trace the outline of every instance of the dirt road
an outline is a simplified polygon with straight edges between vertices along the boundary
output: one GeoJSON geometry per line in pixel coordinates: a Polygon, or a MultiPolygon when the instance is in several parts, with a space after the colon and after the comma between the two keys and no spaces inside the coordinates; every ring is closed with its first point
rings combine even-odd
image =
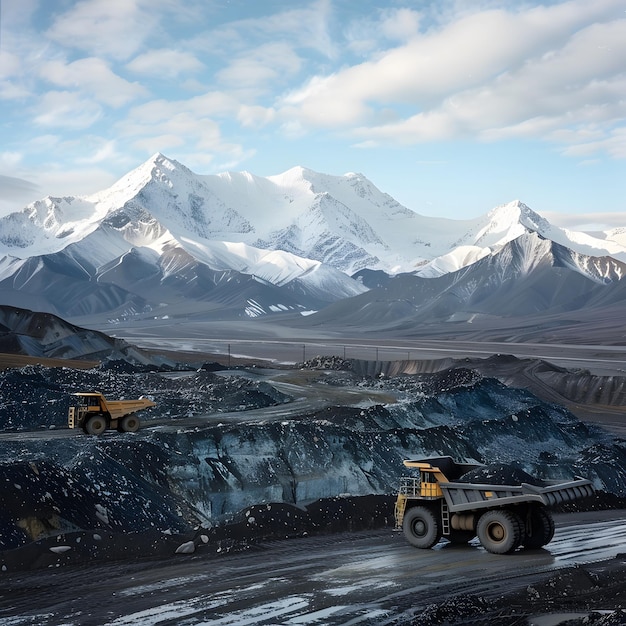
{"type": "Polygon", "coordinates": [[[408,546],[400,532],[389,530],[310,537],[261,544],[244,553],[215,557],[198,551],[194,556],[177,555],[165,561],[115,564],[34,572],[22,575],[0,575],[0,624],[14,626],[37,625],[132,626],[187,624],[218,626],[256,624],[392,624],[403,614],[407,619],[414,611],[457,594],[479,594],[492,599],[571,566],[609,559],[626,551],[626,521],[622,511],[557,516],[557,531],[554,540],[543,550],[521,551],[509,556],[494,556],[475,544],[460,547],[442,542],[433,550],[418,550],[408,546]]]}

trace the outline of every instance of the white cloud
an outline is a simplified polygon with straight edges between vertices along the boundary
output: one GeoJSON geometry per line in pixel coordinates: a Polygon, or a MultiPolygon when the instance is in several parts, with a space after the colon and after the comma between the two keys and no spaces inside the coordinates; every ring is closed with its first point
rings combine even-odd
{"type": "Polygon", "coordinates": [[[241,105],[237,117],[238,121],[246,128],[256,128],[265,126],[273,121],[276,117],[276,113],[274,109],[261,106],[255,106],[241,105]]]}
{"type": "Polygon", "coordinates": [[[134,141],[133,143],[134,147],[139,148],[147,154],[154,154],[158,152],[167,153],[168,149],[173,148],[177,148],[185,144],[184,138],[177,134],[155,134],[134,141]]]}
{"type": "Polygon", "coordinates": [[[103,141],[94,153],[77,159],[77,163],[86,164],[106,163],[119,158],[120,154],[117,150],[115,141],[103,141]]]}
{"type": "Polygon", "coordinates": [[[20,60],[18,56],[8,51],[4,51],[0,49],[2,56],[2,63],[0,63],[0,81],[2,81],[15,76],[21,68],[20,60]]]}
{"type": "Polygon", "coordinates": [[[231,27],[253,35],[260,34],[273,40],[280,38],[298,47],[312,49],[329,58],[335,58],[337,50],[329,31],[329,23],[332,12],[332,5],[331,0],[318,0],[304,7],[289,9],[264,17],[257,17],[232,23],[231,27]]]}
{"type": "Polygon", "coordinates": [[[218,24],[191,37],[187,42],[190,48],[228,64],[231,59],[246,55],[254,49],[267,44],[281,43],[301,53],[305,51],[317,53],[325,60],[337,58],[339,50],[332,37],[330,27],[333,15],[333,8],[331,0],[318,0],[314,2],[285,2],[290,8],[267,14],[271,9],[271,3],[250,3],[250,8],[243,8],[239,13],[248,17],[218,24]]]}
{"type": "Polygon", "coordinates": [[[12,200],[23,197],[25,195],[31,195],[35,193],[41,193],[40,187],[30,181],[15,177],[0,175],[0,185],[2,189],[2,197],[6,200],[12,200]]]}
{"type": "MultiPolygon", "coordinates": [[[[21,153],[2,152],[0,156],[0,170],[11,172],[12,176],[0,175],[0,182],[3,192],[0,196],[0,216],[22,209],[29,204],[46,196],[86,195],[108,187],[115,181],[115,177],[105,168],[86,167],[82,166],[77,167],[64,163],[60,164],[55,157],[34,170],[25,163],[21,153]]],[[[54,146],[62,149],[63,145],[48,136],[34,142],[41,146],[54,146]]]]}
{"type": "Polygon", "coordinates": [[[564,155],[577,157],[593,155],[601,152],[606,153],[615,158],[623,159],[626,158],[626,127],[622,127],[612,130],[599,140],[581,141],[563,150],[564,155]]]}
{"type": "Polygon", "coordinates": [[[82,0],[73,5],[68,11],[59,14],[48,31],[47,36],[61,46],[77,48],[94,56],[117,59],[127,59],[137,51],[158,22],[158,12],[150,8],[144,0],[82,0]]]}
{"type": "Polygon", "coordinates": [[[401,41],[408,40],[419,33],[420,15],[418,12],[405,8],[400,9],[386,10],[383,13],[380,27],[382,32],[388,39],[401,41]]]}
{"type": "Polygon", "coordinates": [[[14,211],[19,210],[42,195],[41,189],[36,183],[29,179],[22,165],[23,153],[14,151],[4,151],[0,153],[0,171],[7,173],[11,175],[0,174],[0,189],[2,189],[2,193],[0,193],[0,217],[14,211]]]}
{"type": "Polygon", "coordinates": [[[177,50],[167,49],[159,49],[157,50],[151,50],[138,56],[128,63],[126,67],[134,73],[166,79],[172,79],[184,74],[199,72],[205,67],[192,53],[177,50]]]}
{"type": "Polygon", "coordinates": [[[46,189],[46,195],[58,196],[75,195],[89,195],[108,188],[115,182],[117,178],[108,167],[77,167],[70,164],[65,164],[61,167],[55,167],[53,163],[49,163],[47,168],[37,173],[37,182],[41,188],[46,189]]]}
{"type": "MultiPolygon", "coordinates": [[[[554,6],[527,8],[515,11],[493,10],[471,13],[417,35],[404,45],[373,54],[372,59],[325,76],[313,76],[304,86],[285,95],[279,106],[281,117],[298,119],[304,127],[342,127],[350,129],[364,141],[412,143],[459,137],[493,140],[517,136],[529,136],[557,140],[559,131],[576,127],[623,124],[626,119],[626,102],[623,97],[626,53],[626,20],[619,0],[601,0],[592,4],[579,0],[574,0],[554,6]]],[[[619,154],[618,140],[612,139],[612,154],[619,154]]]]}
{"type": "Polygon", "coordinates": [[[43,64],[40,69],[40,74],[44,79],[61,88],[79,90],[95,97],[98,102],[114,107],[120,107],[147,93],[146,89],[137,83],[132,83],[115,74],[103,60],[91,57],[78,60],[68,64],[58,61],[52,61],[43,64]]]}
{"type": "Polygon", "coordinates": [[[232,96],[219,92],[210,92],[187,100],[169,101],[161,100],[148,103],[133,108],[126,120],[116,126],[123,136],[132,139],[134,147],[153,153],[186,145],[197,151],[204,151],[226,155],[234,162],[236,155],[245,155],[245,150],[238,144],[224,140],[218,119],[237,114],[239,104],[232,96]]]}
{"type": "Polygon", "coordinates": [[[560,227],[575,231],[589,232],[593,231],[597,232],[611,229],[624,227],[624,212],[604,212],[582,213],[560,213],[548,211],[542,211],[542,215],[553,224],[560,227]]]}
{"type": "Polygon", "coordinates": [[[181,113],[186,113],[201,118],[214,116],[222,117],[236,114],[240,103],[230,94],[223,92],[212,91],[184,100],[154,100],[132,108],[126,121],[121,124],[122,129],[135,125],[147,126],[166,121],[181,113]]]}
{"type": "Polygon", "coordinates": [[[96,103],[75,93],[64,91],[52,91],[45,94],[34,109],[38,112],[33,120],[36,125],[48,127],[58,127],[77,130],[89,128],[101,117],[102,111],[101,107],[96,103]]]}
{"type": "Polygon", "coordinates": [[[11,100],[23,100],[30,95],[30,91],[22,85],[9,81],[0,81],[0,100],[10,101],[11,100]]]}
{"type": "Polygon", "coordinates": [[[240,89],[248,87],[259,87],[265,90],[277,82],[282,83],[299,72],[302,64],[300,59],[291,46],[283,42],[276,42],[262,45],[246,52],[233,60],[225,67],[216,74],[219,81],[234,88],[240,89]]]}
{"type": "Polygon", "coordinates": [[[405,42],[419,34],[421,16],[419,12],[407,8],[395,9],[386,8],[379,11],[373,16],[363,16],[351,21],[345,26],[344,33],[348,48],[358,54],[367,54],[380,49],[390,41],[399,42],[405,42]]]}
{"type": "Polygon", "coordinates": [[[367,99],[350,90],[350,86],[342,82],[345,77],[347,83],[355,83],[352,77],[347,77],[343,74],[335,74],[325,77],[314,77],[302,88],[287,94],[279,104],[279,109],[285,118],[293,117],[297,118],[303,126],[351,126],[365,119],[371,112],[371,108],[367,103],[367,99]]]}

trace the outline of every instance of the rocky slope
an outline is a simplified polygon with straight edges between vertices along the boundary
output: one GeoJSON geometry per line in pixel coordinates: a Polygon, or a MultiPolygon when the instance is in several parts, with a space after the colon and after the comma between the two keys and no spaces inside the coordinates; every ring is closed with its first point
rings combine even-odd
{"type": "Polygon", "coordinates": [[[71,359],[93,361],[112,359],[124,360],[130,363],[160,365],[166,364],[166,359],[153,357],[122,340],[113,338],[103,333],[75,326],[54,315],[4,305],[0,305],[0,353],[15,355],[24,355],[46,359],[71,359]]]}

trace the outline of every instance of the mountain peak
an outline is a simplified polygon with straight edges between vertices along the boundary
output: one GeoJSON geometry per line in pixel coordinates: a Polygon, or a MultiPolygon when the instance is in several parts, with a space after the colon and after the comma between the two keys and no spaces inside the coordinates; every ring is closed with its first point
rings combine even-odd
{"type": "Polygon", "coordinates": [[[176,167],[181,167],[187,170],[187,168],[177,161],[168,157],[160,152],[155,152],[144,164],[150,164],[158,166],[163,166],[169,169],[172,169],[176,167]]]}
{"type": "Polygon", "coordinates": [[[447,257],[437,264],[439,273],[462,267],[496,251],[504,244],[530,231],[589,256],[613,255],[626,260],[626,247],[620,243],[624,237],[609,240],[563,230],[553,226],[518,199],[504,204],[473,220],[456,220],[423,216],[403,206],[379,189],[363,174],[352,172],[341,175],[323,174],[300,165],[274,176],[264,177],[245,172],[232,172],[216,175],[199,175],[159,151],[116,182],[113,186],[90,196],[46,199],[34,203],[19,214],[0,219],[0,251],[22,258],[60,251],[100,229],[110,237],[114,231],[133,245],[160,246],[156,241],[166,234],[177,239],[239,242],[262,249],[280,250],[328,264],[350,275],[363,268],[380,269],[392,273],[413,272],[440,257],[447,257]]]}
{"type": "Polygon", "coordinates": [[[146,163],[152,163],[155,168],[170,171],[179,171],[183,172],[187,175],[195,175],[190,169],[178,161],[167,156],[157,151],[146,163]]]}
{"type": "Polygon", "coordinates": [[[515,200],[506,204],[500,205],[491,210],[487,215],[490,225],[490,230],[498,230],[516,228],[518,225],[541,234],[551,228],[549,222],[536,213],[520,200],[515,200]]]}
{"type": "Polygon", "coordinates": [[[149,171],[152,177],[157,179],[162,178],[164,173],[167,174],[171,172],[181,172],[188,176],[194,176],[194,174],[191,170],[181,163],[159,152],[157,152],[141,166],[136,169],[144,169],[149,171]]]}

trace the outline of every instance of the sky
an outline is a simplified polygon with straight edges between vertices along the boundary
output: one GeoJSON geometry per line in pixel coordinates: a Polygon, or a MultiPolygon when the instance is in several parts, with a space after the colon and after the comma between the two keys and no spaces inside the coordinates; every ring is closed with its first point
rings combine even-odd
{"type": "Polygon", "coordinates": [[[104,189],[159,151],[201,175],[244,170],[263,177],[278,174],[298,165],[331,175],[359,172],[404,205],[421,215],[465,219],[481,216],[496,206],[518,199],[555,224],[577,230],[626,226],[626,0],[513,1],[509,0],[91,0],[0,0],[0,215],[15,211],[44,196],[86,195],[104,189]]]}

